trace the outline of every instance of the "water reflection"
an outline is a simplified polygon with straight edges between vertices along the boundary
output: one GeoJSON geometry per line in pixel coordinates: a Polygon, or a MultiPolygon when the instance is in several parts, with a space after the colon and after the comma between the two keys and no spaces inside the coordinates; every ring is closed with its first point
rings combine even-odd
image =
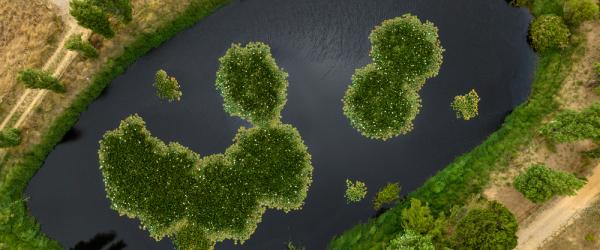
{"type": "Polygon", "coordinates": [[[127,245],[126,245],[124,241],[122,240],[115,241],[117,236],[115,232],[111,231],[106,233],[97,233],[94,237],[87,241],[81,241],[76,244],[73,248],[70,248],[70,250],[119,250],[125,249],[127,245]]]}

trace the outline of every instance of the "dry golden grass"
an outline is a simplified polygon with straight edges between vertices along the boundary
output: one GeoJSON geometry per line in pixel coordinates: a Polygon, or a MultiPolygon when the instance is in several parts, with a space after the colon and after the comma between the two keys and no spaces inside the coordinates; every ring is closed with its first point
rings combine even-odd
{"type": "Polygon", "coordinates": [[[34,67],[41,67],[55,48],[63,26],[61,19],[57,14],[57,8],[45,0],[29,0],[25,1],[17,0],[0,0],[0,103],[8,93],[16,95],[23,89],[14,83],[16,83],[15,77],[17,72],[23,68],[34,67]]]}
{"type": "Polygon", "coordinates": [[[573,221],[573,223],[565,228],[551,239],[544,244],[540,249],[555,250],[567,250],[571,249],[592,250],[600,249],[600,200],[597,200],[594,204],[583,212],[578,218],[573,221]]]}

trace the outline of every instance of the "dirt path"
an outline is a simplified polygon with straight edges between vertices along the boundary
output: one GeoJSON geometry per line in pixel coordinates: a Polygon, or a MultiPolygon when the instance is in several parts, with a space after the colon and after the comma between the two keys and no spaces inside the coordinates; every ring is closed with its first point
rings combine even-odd
{"type": "Polygon", "coordinates": [[[588,179],[588,183],[574,196],[564,197],[559,200],[552,206],[538,214],[532,222],[519,230],[517,234],[518,238],[518,244],[516,249],[531,250],[540,248],[544,241],[551,238],[555,234],[559,232],[563,227],[567,226],[586,208],[590,206],[597,196],[600,191],[600,165],[595,167],[592,175],[588,179]]]}

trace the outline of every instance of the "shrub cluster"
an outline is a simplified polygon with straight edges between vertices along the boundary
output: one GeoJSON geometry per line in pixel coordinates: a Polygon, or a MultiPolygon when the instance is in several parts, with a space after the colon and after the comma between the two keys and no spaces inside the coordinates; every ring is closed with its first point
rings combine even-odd
{"type": "Polygon", "coordinates": [[[168,76],[166,72],[161,69],[156,72],[155,77],[155,81],[153,84],[156,90],[156,94],[160,99],[167,100],[170,102],[175,101],[179,101],[182,95],[182,91],[180,90],[180,86],[177,80],[173,77],[168,76]]]}
{"type": "Polygon", "coordinates": [[[220,67],[217,73],[216,82],[217,88],[221,93],[224,99],[224,109],[233,116],[237,116],[250,121],[256,126],[264,126],[280,119],[280,113],[286,101],[287,78],[288,74],[278,67],[274,59],[271,54],[270,47],[264,43],[256,42],[252,42],[243,47],[238,44],[234,44],[229,48],[224,56],[219,59],[220,63],[220,67]]]}
{"type": "Polygon", "coordinates": [[[457,118],[461,118],[465,120],[470,120],[478,115],[478,106],[480,99],[476,91],[474,89],[464,95],[455,96],[453,101],[451,105],[452,108],[456,113],[457,118]]]}
{"type": "Polygon", "coordinates": [[[430,22],[423,23],[415,16],[408,14],[385,21],[374,29],[369,36],[372,46],[370,55],[374,62],[357,70],[352,77],[352,82],[343,99],[343,111],[350,121],[352,126],[365,136],[369,138],[384,140],[410,132],[413,127],[413,121],[419,111],[420,105],[420,98],[418,92],[424,84],[426,79],[437,75],[442,62],[443,49],[440,44],[436,27],[430,22]]]}
{"type": "Polygon", "coordinates": [[[514,183],[515,188],[526,197],[526,198],[535,203],[541,203],[547,201],[555,196],[568,195],[574,195],[576,191],[585,185],[586,181],[579,179],[572,174],[565,172],[553,170],[541,164],[535,164],[527,169],[526,171],[515,178],[514,183]]]}
{"type": "Polygon", "coordinates": [[[597,16],[599,11],[599,7],[594,0],[565,0],[563,12],[564,12],[564,18],[566,22],[574,27],[579,26],[583,22],[592,19],[597,16]]]}
{"type": "Polygon", "coordinates": [[[9,128],[0,131],[0,148],[13,147],[19,145],[21,142],[21,130],[16,128],[9,128]]]}
{"type": "Polygon", "coordinates": [[[97,58],[98,54],[96,48],[92,46],[89,42],[84,42],[81,37],[82,36],[81,34],[77,34],[70,37],[67,41],[65,45],[67,49],[80,52],[85,58],[97,58]]]}
{"type": "Polygon", "coordinates": [[[432,241],[431,236],[426,235],[422,235],[411,230],[407,230],[403,233],[399,233],[394,239],[392,239],[386,249],[389,250],[435,250],[435,247],[432,241]]]}
{"type": "Polygon", "coordinates": [[[400,195],[401,187],[399,183],[390,183],[378,191],[374,199],[373,204],[375,210],[379,210],[384,204],[390,204],[400,199],[400,195]]]}
{"type": "Polygon", "coordinates": [[[537,17],[531,25],[530,30],[530,37],[533,48],[538,51],[542,52],[549,49],[558,48],[564,48],[569,45],[569,41],[570,31],[564,23],[563,19],[559,16],[550,14],[548,15],[544,15],[537,17]]]}
{"type": "Polygon", "coordinates": [[[554,120],[544,125],[541,129],[541,133],[548,138],[554,141],[561,142],[571,142],[585,139],[600,140],[600,103],[596,103],[580,112],[568,110],[559,113],[554,120]]]}
{"type": "Polygon", "coordinates": [[[353,182],[347,178],[346,183],[346,188],[345,197],[347,201],[347,203],[352,203],[359,202],[363,199],[364,199],[367,193],[367,188],[364,182],[358,181],[353,182]]]}
{"type": "Polygon", "coordinates": [[[595,62],[593,66],[595,74],[598,76],[600,76],[600,62],[595,62]]]}
{"type": "Polygon", "coordinates": [[[455,249],[514,249],[517,244],[517,238],[516,233],[518,229],[518,224],[514,215],[506,208],[501,204],[495,201],[487,202],[486,207],[480,208],[475,208],[468,211],[465,217],[460,220],[455,230],[453,238],[455,249]]]}
{"type": "MultiPolygon", "coordinates": [[[[243,242],[249,238],[256,228],[267,208],[278,209],[286,212],[301,208],[311,181],[312,169],[310,154],[296,129],[290,125],[282,124],[278,118],[261,126],[239,129],[233,143],[224,153],[203,157],[176,143],[166,144],[154,137],[146,130],[144,122],[139,116],[135,115],[124,120],[117,130],[107,132],[100,143],[99,158],[107,193],[113,208],[121,214],[138,219],[155,239],[174,235],[178,248],[191,249],[211,249],[215,243],[227,239],[243,242]]],[[[240,103],[239,98],[253,94],[256,88],[245,87],[228,99],[234,103],[240,103]]],[[[279,91],[285,93],[285,89],[276,89],[280,86],[262,85],[272,91],[262,90],[271,93],[279,91]]],[[[262,73],[261,69],[241,66],[262,73]]],[[[245,71],[249,75],[257,75],[252,71],[245,71]]],[[[255,61],[250,60],[244,62],[252,65],[255,61]]]]}
{"type": "Polygon", "coordinates": [[[61,93],[65,92],[65,88],[59,80],[53,77],[51,73],[43,70],[35,69],[26,69],[18,72],[17,80],[25,85],[29,88],[38,89],[47,89],[56,92],[61,93]]]}
{"type": "MultiPolygon", "coordinates": [[[[4,224],[0,228],[0,242],[11,249],[63,249],[58,243],[44,236],[34,218],[29,215],[22,196],[24,190],[32,177],[41,166],[47,156],[61,140],[77,121],[79,116],[87,107],[93,101],[100,95],[103,89],[107,86],[138,58],[184,29],[188,28],[220,7],[230,2],[229,0],[195,0],[186,6],[183,12],[172,20],[167,20],[159,25],[155,30],[138,34],[132,42],[119,54],[109,60],[94,76],[89,86],[76,96],[72,103],[53,121],[40,139],[40,143],[35,145],[21,157],[20,161],[11,165],[0,167],[6,174],[0,175],[0,193],[4,194],[0,198],[0,219],[4,224]]],[[[187,236],[198,243],[204,242],[190,232],[187,236]]]]}
{"type": "Polygon", "coordinates": [[[112,15],[115,16],[127,23],[132,20],[132,8],[129,0],[115,0],[111,1],[97,0],[72,0],[70,3],[70,14],[77,20],[78,24],[95,32],[107,38],[112,38],[115,34],[108,16],[112,15]]]}
{"type": "Polygon", "coordinates": [[[446,219],[442,212],[437,218],[436,218],[431,211],[428,204],[424,204],[418,199],[410,199],[410,207],[403,209],[401,213],[401,217],[402,225],[405,230],[410,230],[414,232],[422,235],[426,235],[430,237],[435,240],[440,241],[443,234],[444,229],[446,225],[446,219]]]}

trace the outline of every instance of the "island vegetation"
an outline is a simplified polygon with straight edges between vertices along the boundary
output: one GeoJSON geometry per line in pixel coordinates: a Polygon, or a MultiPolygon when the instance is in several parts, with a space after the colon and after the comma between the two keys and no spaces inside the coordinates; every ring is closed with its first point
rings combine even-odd
{"type": "Polygon", "coordinates": [[[396,136],[410,132],[413,128],[413,121],[418,113],[421,105],[420,97],[418,93],[427,79],[437,75],[442,62],[443,49],[440,44],[436,27],[430,21],[422,22],[415,15],[407,14],[402,16],[387,20],[374,28],[369,37],[372,47],[370,54],[373,62],[362,68],[356,70],[352,78],[352,82],[343,99],[343,111],[350,121],[351,125],[363,135],[373,139],[386,140],[396,136]]]}
{"type": "Polygon", "coordinates": [[[463,95],[459,95],[455,97],[451,105],[452,108],[456,113],[457,118],[461,118],[465,120],[469,120],[475,117],[479,114],[478,111],[478,107],[480,99],[476,91],[474,89],[463,95]]]}
{"type": "Polygon", "coordinates": [[[167,75],[166,71],[161,69],[156,72],[155,76],[155,80],[153,84],[156,90],[156,95],[161,99],[166,100],[170,102],[175,101],[179,101],[182,95],[182,91],[180,90],[180,86],[177,80],[173,77],[167,75]]]}
{"type": "Polygon", "coordinates": [[[167,144],[150,135],[141,117],[134,115],[124,120],[118,128],[105,134],[100,144],[99,158],[108,198],[112,201],[112,208],[122,214],[139,220],[155,239],[173,236],[177,247],[181,249],[213,249],[215,242],[231,239],[242,243],[252,235],[266,208],[279,209],[286,212],[301,208],[311,182],[312,168],[310,155],[296,128],[280,122],[280,112],[284,105],[255,105],[243,97],[249,96],[256,97],[250,101],[269,103],[270,93],[277,93],[281,103],[285,103],[286,78],[274,77],[287,75],[275,63],[267,44],[251,43],[244,47],[234,44],[220,60],[221,64],[217,85],[226,101],[226,110],[232,115],[242,116],[255,126],[239,129],[233,143],[224,153],[202,157],[177,143],[167,144]],[[255,78],[250,83],[242,73],[255,78]],[[262,68],[256,65],[270,65],[262,68]],[[261,87],[247,86],[254,84],[261,87]]]}
{"type": "Polygon", "coordinates": [[[400,197],[401,187],[399,183],[388,183],[387,185],[382,188],[377,192],[373,201],[373,206],[375,210],[379,210],[380,209],[385,205],[390,205],[400,199],[400,197]]]}
{"type": "Polygon", "coordinates": [[[354,203],[359,202],[364,199],[367,193],[367,188],[365,183],[357,180],[358,181],[353,182],[347,178],[346,183],[346,187],[345,196],[347,203],[354,203]]]}

